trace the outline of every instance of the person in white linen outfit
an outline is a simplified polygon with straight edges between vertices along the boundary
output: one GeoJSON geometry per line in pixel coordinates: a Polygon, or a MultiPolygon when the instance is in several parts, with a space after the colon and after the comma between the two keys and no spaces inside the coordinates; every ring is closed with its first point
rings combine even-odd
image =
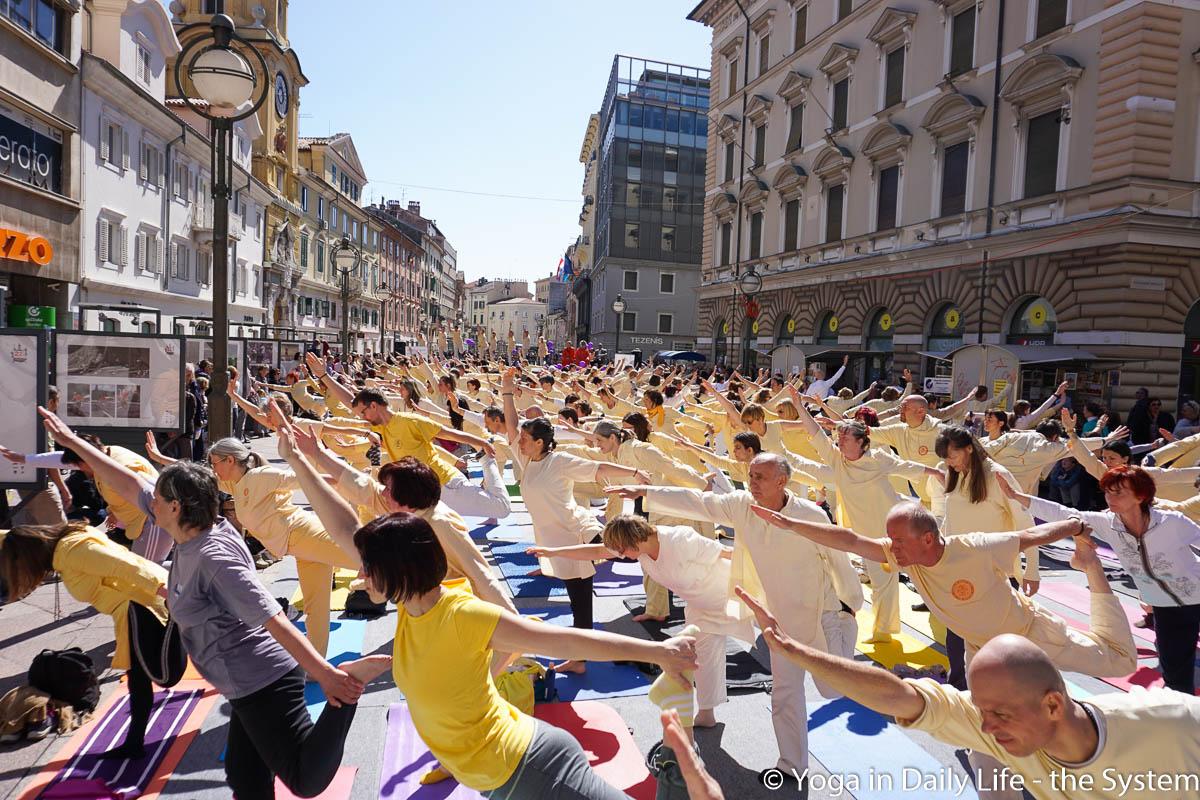
{"type": "MultiPolygon", "coordinates": [[[[615,483],[649,481],[649,475],[636,469],[612,463],[591,461],[555,451],[554,429],[549,420],[541,417],[525,421],[518,427],[518,414],[514,404],[515,368],[510,368],[502,378],[502,393],[508,442],[515,442],[514,455],[522,469],[521,492],[533,522],[535,543],[545,546],[565,546],[582,544],[598,539],[603,529],[596,517],[574,501],[575,483],[606,481],[615,483]]],[[[541,560],[541,573],[563,580],[570,600],[574,627],[589,630],[593,628],[592,585],[595,572],[592,563],[555,557],[541,560]]],[[[555,670],[579,673],[587,671],[584,661],[569,660],[555,666],[555,670]]]]}
{"type": "MultiPolygon", "coordinates": [[[[690,489],[638,486],[609,488],[627,498],[646,497],[662,513],[691,517],[733,527],[736,531],[729,589],[737,585],[758,587],[772,611],[786,621],[789,635],[812,646],[840,656],[852,655],[857,638],[857,623],[854,614],[863,603],[861,586],[846,554],[808,542],[783,539],[751,510],[755,504],[817,522],[829,521],[820,507],[785,490],[792,468],[780,455],[761,453],[750,462],[749,490],[721,494],[690,489]]],[[[802,771],[808,766],[807,717],[803,669],[784,659],[773,659],[772,721],[779,749],[778,769],[802,771]]],[[[817,684],[823,695],[827,689],[817,684]]]]}
{"type": "Polygon", "coordinates": [[[604,528],[602,544],[560,548],[529,548],[536,555],[554,555],[580,559],[595,560],[619,557],[636,558],[645,574],[677,594],[686,602],[685,621],[700,628],[696,643],[699,666],[695,674],[695,707],[699,709],[694,721],[695,727],[713,727],[716,723],[714,709],[727,701],[726,676],[726,636],[733,636],[750,643],[754,640],[752,618],[748,609],[731,595],[730,586],[732,549],[704,536],[691,527],[680,525],[654,525],[635,514],[623,514],[609,521],[604,528]]]}

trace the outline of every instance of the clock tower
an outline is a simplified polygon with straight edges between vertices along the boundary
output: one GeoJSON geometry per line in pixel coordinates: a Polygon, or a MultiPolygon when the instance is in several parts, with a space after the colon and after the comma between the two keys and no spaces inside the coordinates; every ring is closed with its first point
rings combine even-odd
{"type": "MultiPolygon", "coordinates": [[[[262,55],[268,67],[268,75],[256,74],[261,66],[252,59],[257,79],[266,83],[269,89],[268,98],[257,114],[262,135],[252,143],[252,171],[254,177],[271,189],[273,200],[265,221],[263,295],[269,326],[295,327],[295,290],[301,274],[298,247],[301,212],[298,203],[298,126],[300,89],[308,84],[297,56],[288,39],[288,0],[173,0],[169,6],[176,29],[195,23],[207,23],[215,13],[225,13],[233,19],[239,34],[254,45],[262,55]]],[[[173,63],[168,65],[168,73],[173,84],[173,63]]]]}

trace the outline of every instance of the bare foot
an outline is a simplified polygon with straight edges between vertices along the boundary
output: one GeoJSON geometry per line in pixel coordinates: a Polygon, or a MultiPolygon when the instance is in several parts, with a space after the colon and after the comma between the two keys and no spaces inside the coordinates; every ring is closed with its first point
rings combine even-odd
{"type": "Polygon", "coordinates": [[[526,577],[536,577],[541,576],[544,574],[541,568],[536,568],[526,573],[526,577]]]}
{"type": "Polygon", "coordinates": [[[365,685],[383,673],[391,669],[392,663],[392,656],[379,654],[367,656],[356,660],[341,663],[336,666],[365,685]]]}
{"type": "Polygon", "coordinates": [[[642,613],[632,617],[633,622],[641,622],[648,621],[663,622],[668,619],[668,615],[659,616],[642,613]]]}
{"type": "Polygon", "coordinates": [[[885,633],[876,633],[866,640],[866,643],[871,644],[890,644],[894,642],[894,638],[891,634],[885,633]]]}
{"type": "Polygon", "coordinates": [[[555,672],[564,673],[585,674],[587,668],[585,661],[577,660],[569,660],[551,667],[555,672]]]}
{"type": "Polygon", "coordinates": [[[694,720],[693,727],[706,728],[716,727],[717,723],[714,709],[702,709],[696,715],[694,720]]]}

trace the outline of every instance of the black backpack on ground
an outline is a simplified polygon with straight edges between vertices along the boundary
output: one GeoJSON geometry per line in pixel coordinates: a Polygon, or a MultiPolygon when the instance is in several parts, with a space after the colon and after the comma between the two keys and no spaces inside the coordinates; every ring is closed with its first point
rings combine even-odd
{"type": "Polygon", "coordinates": [[[68,703],[80,712],[89,712],[95,709],[99,701],[99,686],[92,659],[78,647],[62,650],[44,650],[33,659],[28,674],[28,684],[60,701],[68,703]]]}

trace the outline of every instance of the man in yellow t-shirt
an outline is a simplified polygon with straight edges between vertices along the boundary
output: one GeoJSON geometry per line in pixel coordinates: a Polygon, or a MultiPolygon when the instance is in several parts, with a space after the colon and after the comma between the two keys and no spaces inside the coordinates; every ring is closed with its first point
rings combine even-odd
{"type": "MultiPolygon", "coordinates": [[[[1036,644],[1014,633],[996,637],[982,647],[968,669],[968,692],[928,679],[903,679],[869,664],[835,656],[790,639],[762,604],[739,588],[738,595],[752,608],[773,655],[790,659],[848,697],[882,714],[894,716],[901,726],[921,730],[950,745],[993,756],[1009,770],[992,776],[992,789],[1027,791],[1038,800],[1143,800],[1197,796],[1200,785],[1200,699],[1163,688],[1095,695],[1082,701],[1071,697],[1059,670],[1036,644]]],[[[908,769],[893,776],[896,793],[920,792],[922,775],[908,769]]]]}
{"type": "Polygon", "coordinates": [[[872,539],[845,528],[790,518],[763,508],[755,511],[767,522],[805,536],[815,543],[890,565],[892,572],[906,571],[933,615],[967,642],[967,663],[993,637],[1015,633],[1034,641],[1058,667],[1099,677],[1122,676],[1136,670],[1136,649],[1126,617],[1104,576],[1102,567],[1087,536],[1089,529],[1078,519],[1040,525],[1021,532],[987,534],[979,533],[942,537],[935,518],[917,502],[896,503],[886,517],[887,539],[872,539]],[[1060,618],[1043,609],[1010,584],[1008,576],[1019,550],[1036,546],[1075,535],[1076,555],[1071,564],[1089,576],[1092,631],[1076,631],[1060,618]]]}

